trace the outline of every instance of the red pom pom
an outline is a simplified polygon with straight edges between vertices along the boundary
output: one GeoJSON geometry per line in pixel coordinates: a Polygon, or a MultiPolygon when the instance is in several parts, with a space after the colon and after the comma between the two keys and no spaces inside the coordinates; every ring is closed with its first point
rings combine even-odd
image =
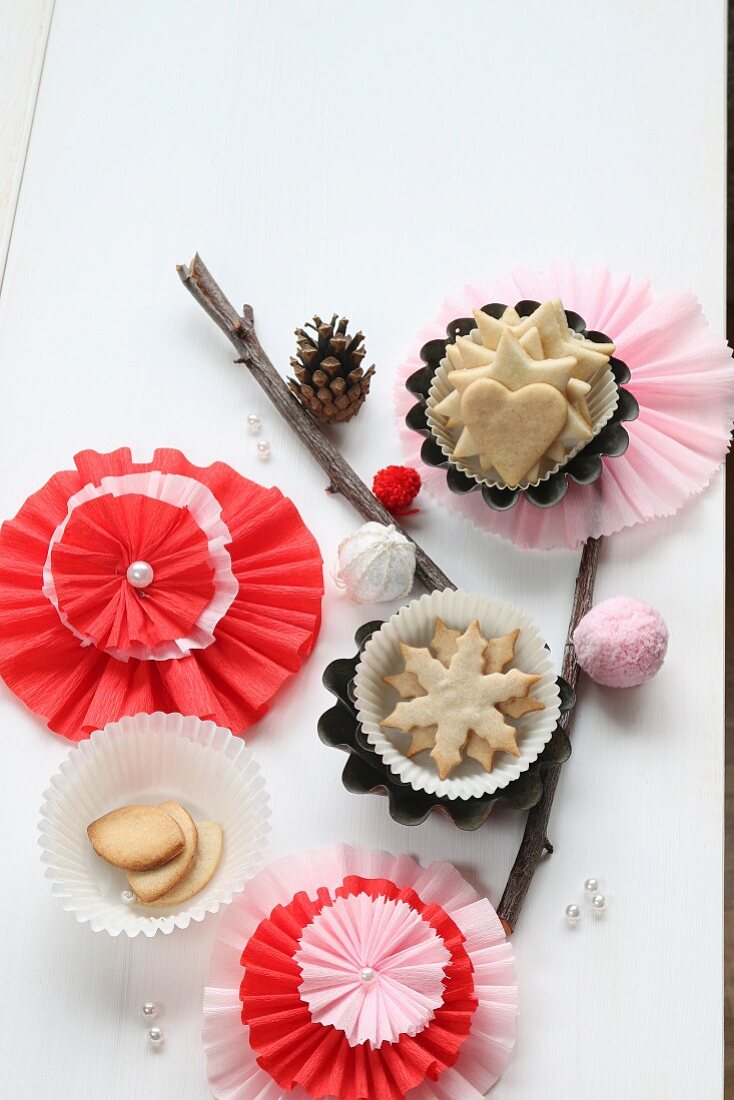
{"type": "Polygon", "coordinates": [[[373,480],[372,491],[379,501],[394,515],[413,514],[419,510],[413,509],[409,511],[409,507],[421,489],[421,478],[417,471],[409,467],[391,465],[377,472],[373,480]]]}

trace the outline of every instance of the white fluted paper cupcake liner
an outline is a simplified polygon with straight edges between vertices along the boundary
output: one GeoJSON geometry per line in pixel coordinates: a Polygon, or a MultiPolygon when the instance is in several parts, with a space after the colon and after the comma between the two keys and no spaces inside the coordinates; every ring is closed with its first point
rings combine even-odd
{"type": "Polygon", "coordinates": [[[210,721],[159,712],[123,718],[96,732],[73,749],[45,793],[39,822],[41,855],[55,897],[82,923],[115,936],[124,932],[127,936],[168,934],[175,928],[184,928],[231,901],[260,866],[267,842],[269,809],[267,793],[259,769],[244,741],[210,721]],[[177,800],[196,820],[212,820],[221,823],[224,838],[222,860],[212,879],[200,893],[178,907],[156,907],[125,903],[121,898],[128,885],[123,871],[98,858],[87,839],[87,824],[110,810],[129,803],[159,803],[166,800],[177,800]]]}
{"type": "Polygon", "coordinates": [[[416,789],[452,799],[467,799],[491,793],[506,786],[529,768],[550,740],[560,717],[560,695],[551,658],[543,639],[530,619],[510,603],[460,590],[445,590],[425,595],[400,609],[368,641],[356,670],[354,689],[358,717],[369,743],[393,773],[416,789]],[[465,629],[476,618],[486,638],[501,636],[520,628],[513,666],[542,678],[533,687],[533,696],[545,705],[543,710],[533,712],[518,720],[508,720],[516,729],[520,756],[516,758],[504,752],[496,754],[492,772],[488,773],[475,761],[466,758],[444,781],[440,779],[435,765],[427,752],[411,759],[405,755],[411,735],[381,728],[380,723],[393,709],[398,699],[397,692],[383,681],[383,677],[402,670],[403,664],[398,645],[400,641],[417,647],[430,644],[437,617],[452,628],[465,629]]]}
{"type": "MultiPolygon", "coordinates": [[[[443,418],[434,414],[434,407],[454,390],[447,376],[453,368],[445,357],[435,373],[427,401],[426,415],[432,434],[444,455],[452,465],[481,485],[507,489],[507,483],[495,472],[482,470],[478,456],[464,459],[453,456],[462,428],[448,428],[443,418]]],[[[596,437],[610,420],[619,403],[619,390],[612,371],[609,367],[593,384],[587,399],[587,403],[592,424],[592,438],[596,437]]],[[[532,482],[525,479],[516,486],[522,490],[546,481],[550,476],[569,463],[590,441],[580,441],[562,461],[549,465],[541,461],[541,468],[546,465],[540,477],[532,482]]]]}

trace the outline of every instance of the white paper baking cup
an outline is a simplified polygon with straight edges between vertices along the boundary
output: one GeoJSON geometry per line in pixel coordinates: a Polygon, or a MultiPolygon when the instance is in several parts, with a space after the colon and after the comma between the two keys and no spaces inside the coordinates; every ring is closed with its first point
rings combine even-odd
{"type": "MultiPolygon", "coordinates": [[[[454,390],[447,376],[453,368],[447,358],[443,358],[434,376],[427,400],[426,415],[432,434],[449,463],[480,484],[498,488],[508,488],[507,484],[495,470],[483,471],[478,456],[470,458],[454,458],[454,450],[462,432],[462,428],[447,428],[444,418],[433,413],[434,407],[454,390]]],[[[610,420],[619,403],[619,390],[611,368],[607,368],[594,382],[587,398],[587,404],[592,424],[592,438],[596,437],[610,420]]],[[[570,450],[562,462],[551,464],[546,460],[541,460],[539,478],[534,481],[522,480],[516,488],[523,490],[546,481],[550,476],[569,463],[591,440],[580,442],[570,450]]],[[[476,328],[468,335],[476,340],[476,328]]]]}
{"type": "Polygon", "coordinates": [[[400,609],[368,641],[356,670],[354,692],[358,717],[368,741],[391,771],[414,788],[451,799],[467,799],[494,792],[506,786],[530,767],[552,737],[560,715],[560,695],[552,662],[544,641],[531,621],[513,605],[493,598],[459,590],[446,590],[425,595],[400,609]],[[532,689],[533,696],[545,705],[543,710],[533,712],[518,720],[507,719],[516,729],[520,756],[516,758],[504,752],[495,754],[493,771],[489,774],[475,761],[466,758],[444,781],[440,779],[435,764],[426,751],[411,759],[405,755],[411,735],[381,728],[380,721],[390,714],[399,700],[397,692],[383,681],[383,677],[402,670],[404,666],[398,644],[403,642],[413,646],[428,646],[432,638],[437,618],[441,618],[447,626],[464,630],[476,618],[485,637],[498,637],[520,628],[514,659],[511,666],[542,677],[532,689]]]}
{"type": "Polygon", "coordinates": [[[45,793],[39,824],[41,855],[55,897],[82,923],[111,935],[151,936],[187,926],[231,901],[261,865],[269,830],[268,797],[258,767],[243,740],[210,721],[159,712],[126,717],[96,732],[73,749],[45,793]],[[180,907],[155,907],[124,903],[121,892],[129,888],[124,871],[106,863],[93,850],[85,832],[89,823],[111,810],[128,803],[158,803],[168,800],[178,801],[195,819],[219,821],[223,831],[223,855],[216,873],[204,889],[180,907]]]}

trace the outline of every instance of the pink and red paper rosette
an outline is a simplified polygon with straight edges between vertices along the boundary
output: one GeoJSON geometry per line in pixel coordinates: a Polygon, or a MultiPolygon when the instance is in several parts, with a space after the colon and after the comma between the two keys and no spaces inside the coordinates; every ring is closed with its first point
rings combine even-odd
{"type": "Polygon", "coordinates": [[[511,1054],[516,1032],[517,988],[513,952],[497,915],[450,864],[436,863],[424,869],[410,857],[358,850],[343,845],[329,851],[288,857],[261,871],[223,917],[215,946],[204,1001],[204,1042],[210,1086],[217,1100],[278,1100],[285,1097],[354,1100],[479,1100],[500,1076],[511,1054]]]}
{"type": "Polygon", "coordinates": [[[433,323],[422,332],[396,377],[395,402],[407,462],[420,470],[425,488],[444,506],[470,519],[478,528],[502,536],[520,547],[546,550],[581,546],[587,538],[612,534],[623,528],[677,512],[691,495],[704,490],[727,454],[734,415],[734,363],[726,342],[709,328],[697,299],[690,293],[668,293],[655,298],[647,282],[613,277],[605,267],[584,275],[567,262],[558,262],[542,272],[526,266],[486,283],[464,287],[462,292],[447,300],[433,323]],[[404,418],[416,400],[405,388],[406,379],[422,366],[419,350],[429,340],[445,337],[446,326],[456,318],[472,316],[472,310],[491,302],[543,301],[556,298],[584,318],[587,328],[602,332],[617,344],[615,355],[629,367],[632,379],[625,386],[639,402],[639,418],[626,425],[630,446],[622,456],[601,458],[605,469],[598,481],[588,485],[570,483],[566,496],[554,506],[542,509],[523,499],[507,511],[492,511],[477,491],[457,497],[447,486],[445,470],[426,466],[420,459],[422,438],[405,426],[404,418]]]}
{"type": "Polygon", "coordinates": [[[321,554],[293,504],[276,489],[264,489],[221,462],[198,468],[176,450],[157,449],[151,463],[134,463],[127,448],[107,454],[85,451],[75,457],[75,470],[56,473],[0,530],[0,674],[14,693],[55,731],[74,741],[125,715],[151,711],[178,712],[212,720],[240,734],[265,713],[278,689],[297,671],[313,648],[319,629],[323,587],[321,554]],[[126,574],[133,562],[147,562],[154,578],[145,588],[136,588],[126,574]]]}

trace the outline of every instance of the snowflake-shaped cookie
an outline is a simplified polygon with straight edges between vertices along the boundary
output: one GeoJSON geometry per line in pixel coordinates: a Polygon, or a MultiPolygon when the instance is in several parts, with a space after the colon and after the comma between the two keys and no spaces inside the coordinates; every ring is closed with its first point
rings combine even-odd
{"type": "Polygon", "coordinates": [[[515,731],[498,708],[501,704],[527,697],[538,677],[513,669],[508,672],[486,672],[487,640],[483,637],[476,619],[455,641],[455,651],[446,665],[426,647],[413,647],[400,642],[406,673],[412,674],[425,694],[399,703],[381,725],[407,732],[417,729],[423,732],[435,726],[435,735],[431,755],[443,780],[461,762],[462,752],[470,735],[481,749],[477,754],[485,767],[491,767],[491,757],[497,750],[519,756],[515,731]]]}

